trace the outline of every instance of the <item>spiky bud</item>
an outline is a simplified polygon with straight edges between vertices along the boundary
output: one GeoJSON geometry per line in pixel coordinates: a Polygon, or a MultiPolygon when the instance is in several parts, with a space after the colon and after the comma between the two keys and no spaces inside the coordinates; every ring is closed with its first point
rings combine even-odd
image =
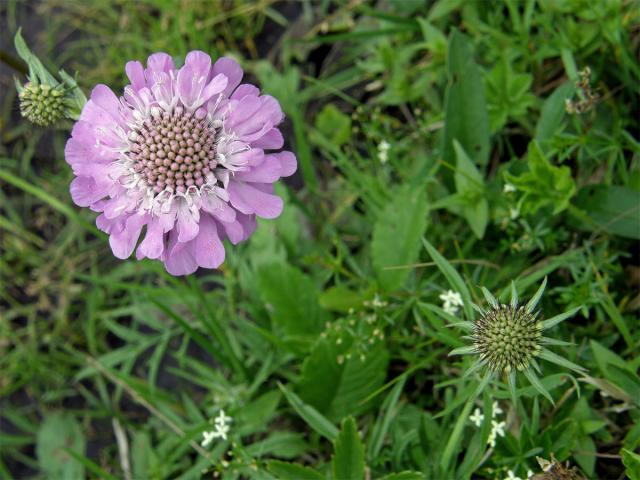
{"type": "Polygon", "coordinates": [[[48,127],[53,125],[63,116],[65,107],[64,102],[64,91],[60,88],[53,88],[47,85],[27,83],[19,94],[20,104],[20,111],[23,117],[35,124],[44,127],[48,127]]]}
{"type": "Polygon", "coordinates": [[[523,370],[527,368],[531,359],[541,350],[540,344],[542,328],[542,324],[536,320],[536,313],[531,313],[523,306],[518,306],[498,304],[488,310],[474,323],[473,332],[471,338],[480,356],[482,362],[494,371],[504,371],[508,372],[513,369],[523,370]]]}

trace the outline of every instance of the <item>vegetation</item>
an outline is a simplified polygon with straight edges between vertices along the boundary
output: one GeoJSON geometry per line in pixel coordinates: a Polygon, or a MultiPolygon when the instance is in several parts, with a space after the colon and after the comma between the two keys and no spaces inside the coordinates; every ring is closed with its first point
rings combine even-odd
{"type": "Polygon", "coordinates": [[[451,0],[426,1],[118,0],[8,0],[1,3],[0,127],[1,241],[0,402],[0,478],[250,479],[504,479],[562,470],[568,478],[640,479],[640,294],[640,99],[640,9],[636,0],[509,0],[490,2],[451,0]],[[228,248],[221,270],[174,278],[158,262],[114,259],[105,236],[94,225],[96,213],[73,206],[68,188],[72,173],[63,156],[71,121],[61,120],[50,130],[21,118],[14,76],[24,83],[26,70],[12,44],[17,28],[50,72],[78,72],[77,83],[86,94],[98,82],[120,91],[125,84],[124,63],[163,50],[180,59],[192,49],[237,57],[250,79],[279,100],[287,116],[283,130],[287,147],[296,153],[299,173],[278,188],[286,207],[277,220],[261,221],[251,240],[228,248]],[[495,360],[500,369],[482,368],[477,345],[499,355],[505,349],[466,338],[483,312],[507,303],[515,292],[524,307],[533,296],[544,333],[526,313],[527,337],[518,347],[518,361],[495,360]],[[546,277],[544,295],[535,295],[546,277]]]}

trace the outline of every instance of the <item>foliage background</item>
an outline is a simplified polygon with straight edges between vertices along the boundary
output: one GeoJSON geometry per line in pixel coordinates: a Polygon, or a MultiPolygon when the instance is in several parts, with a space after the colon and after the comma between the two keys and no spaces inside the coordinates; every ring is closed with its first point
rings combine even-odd
{"type": "Polygon", "coordinates": [[[638,141],[640,54],[639,4],[632,0],[394,1],[91,0],[6,0],[0,3],[0,138],[2,280],[0,336],[0,476],[7,478],[296,478],[506,478],[508,469],[525,478],[527,470],[539,471],[535,456],[571,461],[588,478],[623,478],[624,474],[638,479],[640,434],[639,323],[640,151],[638,141]],[[69,124],[51,133],[20,121],[12,78],[22,70],[11,41],[20,25],[30,46],[52,70],[77,71],[86,93],[99,81],[117,90],[125,84],[124,63],[163,49],[180,59],[191,48],[238,57],[250,78],[279,99],[287,115],[285,137],[299,158],[299,173],[279,190],[287,204],[280,219],[262,223],[250,242],[230,248],[222,270],[173,279],[155,262],[116,261],[94,223],[94,213],[73,207],[67,190],[72,175],[62,156],[69,124]],[[508,431],[493,450],[485,450],[488,428],[458,422],[462,406],[474,388],[473,379],[461,376],[469,361],[446,357],[464,342],[438,311],[440,293],[452,288],[422,244],[423,235],[465,279],[474,302],[481,303],[480,285],[504,294],[513,279],[526,299],[546,275],[550,282],[541,307],[546,318],[580,305],[580,313],[553,330],[553,337],[573,343],[554,350],[590,371],[582,379],[545,365],[543,382],[555,400],[554,406],[523,383],[520,391],[527,416],[512,408],[503,388],[494,387],[477,401],[488,419],[491,399],[502,402],[508,431]],[[580,116],[565,113],[565,98],[581,99],[574,83],[587,65],[599,100],[580,116]],[[206,455],[195,449],[221,407],[233,418],[229,441],[216,443],[206,455]],[[507,180],[517,189],[505,193],[507,180]]]}

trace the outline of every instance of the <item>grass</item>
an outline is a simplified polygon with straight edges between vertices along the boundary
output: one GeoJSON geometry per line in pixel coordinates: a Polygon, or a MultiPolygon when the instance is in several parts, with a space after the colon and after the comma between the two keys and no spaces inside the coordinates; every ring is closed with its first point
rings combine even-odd
{"type": "Polygon", "coordinates": [[[640,478],[639,323],[640,154],[638,97],[640,40],[637,1],[620,0],[606,2],[529,0],[487,3],[450,0],[426,2],[156,0],[124,1],[9,0],[0,5],[2,52],[0,116],[0,212],[2,276],[0,342],[0,478],[192,478],[319,479],[508,478],[542,470],[536,457],[573,466],[580,478],[640,478]],[[20,120],[12,77],[23,75],[11,41],[19,26],[32,49],[51,70],[79,71],[78,82],[87,94],[97,82],[122,89],[125,62],[162,49],[181,59],[192,48],[239,58],[250,80],[278,98],[287,116],[283,129],[287,145],[298,155],[299,173],[277,189],[286,202],[282,216],[262,222],[249,242],[227,248],[227,259],[219,271],[201,271],[188,278],[171,278],[157,262],[114,259],[105,236],[94,227],[95,213],[73,206],[67,189],[72,176],[63,152],[71,123],[46,132],[20,120]],[[486,378],[481,371],[464,376],[474,358],[447,356],[450,351],[468,344],[463,331],[450,325],[475,318],[470,302],[486,306],[481,286],[506,303],[513,280],[523,302],[532,297],[545,277],[549,283],[540,304],[543,319],[577,308],[577,313],[544,334],[563,343],[549,350],[586,370],[585,374],[545,361],[535,383],[518,374],[512,391],[505,377],[486,378]],[[222,408],[232,419],[228,439],[201,446],[204,435],[222,408]],[[501,407],[505,433],[489,445],[493,401],[501,407]],[[440,293],[457,291],[465,304],[454,315],[443,310],[440,293]],[[468,419],[475,408],[485,416],[479,427],[468,419]],[[577,86],[586,66],[591,73],[577,86]]]}

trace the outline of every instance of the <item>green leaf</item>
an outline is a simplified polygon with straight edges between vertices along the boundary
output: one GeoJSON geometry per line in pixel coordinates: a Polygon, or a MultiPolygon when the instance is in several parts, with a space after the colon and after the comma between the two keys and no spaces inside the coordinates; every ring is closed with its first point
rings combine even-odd
{"type": "Polygon", "coordinates": [[[364,464],[364,446],[360,438],[355,420],[351,417],[349,417],[343,421],[341,430],[334,444],[334,455],[332,459],[332,464],[333,478],[336,480],[362,480],[364,477],[365,462],[364,464]]]}
{"type": "Polygon", "coordinates": [[[86,441],[79,422],[69,412],[57,412],[46,416],[37,433],[36,452],[40,469],[45,473],[47,478],[75,480],[84,477],[84,465],[72,457],[64,448],[70,449],[79,455],[84,456],[86,441]]]}
{"type": "Polygon", "coordinates": [[[318,333],[323,329],[325,324],[330,318],[327,312],[320,307],[318,300],[319,290],[314,281],[295,267],[282,263],[273,263],[260,266],[257,270],[257,285],[261,295],[270,310],[275,332],[279,331],[290,336],[308,337],[318,333]]]}
{"type": "Polygon", "coordinates": [[[603,231],[611,234],[636,240],[640,240],[640,192],[631,188],[614,185],[591,185],[580,190],[575,200],[575,205],[586,212],[594,223],[581,222],[578,226],[593,231],[603,231]]]}
{"type": "Polygon", "coordinates": [[[351,414],[359,414],[370,407],[370,403],[363,401],[385,382],[388,360],[388,353],[381,344],[370,349],[365,358],[361,359],[359,355],[348,355],[348,345],[343,344],[339,346],[333,341],[326,339],[321,339],[315,346],[312,352],[306,359],[302,367],[298,390],[301,398],[331,419],[340,419],[351,414]],[[342,356],[342,363],[337,359],[342,356]]]}
{"type": "Polygon", "coordinates": [[[266,430],[269,423],[275,413],[281,398],[281,393],[277,390],[272,390],[262,395],[243,407],[237,415],[237,424],[239,427],[237,430],[240,435],[247,435],[266,430]]]}
{"type": "Polygon", "coordinates": [[[413,263],[417,260],[420,247],[420,238],[425,233],[428,209],[425,192],[421,190],[412,190],[408,188],[404,188],[395,194],[393,200],[386,207],[374,225],[372,243],[372,262],[378,279],[382,288],[388,291],[398,290],[403,285],[412,269],[408,268],[387,270],[386,267],[395,267],[413,263]]]}
{"type": "Polygon", "coordinates": [[[625,467],[625,472],[630,480],[640,480],[640,455],[631,451],[626,449],[622,449],[621,452],[622,457],[622,461],[625,467]]]}
{"type": "Polygon", "coordinates": [[[59,83],[44,66],[37,56],[33,54],[26,44],[21,34],[21,28],[19,28],[14,38],[15,47],[18,54],[27,64],[29,68],[29,73],[30,81],[48,85],[55,88],[59,83]]]}
{"type": "Polygon", "coordinates": [[[373,427],[368,444],[367,453],[367,459],[371,462],[377,458],[381,450],[387,433],[391,425],[392,420],[397,413],[397,405],[405,384],[407,377],[403,376],[396,384],[386,397],[384,401],[378,417],[373,427]]]}
{"type": "Polygon", "coordinates": [[[515,73],[505,55],[493,68],[487,76],[485,82],[488,113],[492,132],[497,132],[506,124],[509,119],[517,119],[525,116],[528,110],[535,102],[536,98],[530,91],[533,78],[529,73],[515,73]]]}
{"type": "Polygon", "coordinates": [[[448,65],[448,75],[449,83],[445,96],[445,122],[442,151],[444,160],[453,165],[455,158],[453,140],[458,140],[464,149],[477,165],[484,166],[488,163],[490,146],[490,135],[489,122],[482,80],[479,69],[475,62],[471,43],[465,35],[454,29],[449,40],[448,65]]]}
{"type": "Polygon", "coordinates": [[[555,405],[553,399],[550,394],[544,386],[540,381],[536,374],[530,368],[524,369],[524,374],[531,384],[539,393],[543,395],[549,400],[552,405],[555,405]]]}
{"type": "Polygon", "coordinates": [[[542,108],[540,117],[536,126],[535,135],[535,139],[543,145],[555,135],[562,132],[562,122],[565,117],[565,100],[571,97],[575,89],[573,83],[567,82],[556,89],[545,101],[542,108]]]}
{"type": "Polygon", "coordinates": [[[286,459],[292,459],[301,455],[308,449],[308,445],[304,439],[304,435],[298,433],[283,431],[277,431],[272,433],[266,438],[245,447],[246,453],[252,457],[256,457],[273,456],[286,459]]]}
{"type": "Polygon", "coordinates": [[[334,104],[330,103],[325,105],[316,117],[315,122],[315,127],[328,139],[335,145],[340,146],[349,141],[352,132],[351,127],[351,117],[341,112],[334,104]]]}
{"type": "Polygon", "coordinates": [[[301,465],[275,460],[267,462],[267,469],[277,478],[283,480],[324,480],[325,476],[310,468],[301,465]]]}
{"type": "Polygon", "coordinates": [[[534,213],[544,206],[552,206],[554,216],[567,208],[570,200],[575,193],[576,187],[569,166],[553,166],[541,150],[537,142],[533,141],[529,145],[527,157],[528,161],[529,171],[516,176],[506,173],[505,178],[524,194],[519,202],[520,210],[524,213],[534,213]]]}
{"type": "Polygon", "coordinates": [[[289,390],[283,385],[278,382],[278,385],[289,403],[305,422],[319,434],[332,441],[336,439],[338,435],[338,429],[328,420],[314,408],[304,402],[294,393],[289,390]]]}
{"type": "Polygon", "coordinates": [[[351,309],[356,309],[361,307],[368,296],[362,293],[351,290],[345,286],[342,285],[331,287],[323,292],[322,293],[319,298],[319,302],[322,307],[328,310],[336,311],[346,313],[351,309]]]}
{"type": "Polygon", "coordinates": [[[471,161],[460,143],[454,139],[454,146],[456,157],[456,170],[454,177],[457,192],[462,199],[463,203],[462,210],[465,218],[476,236],[481,239],[484,235],[489,218],[489,212],[488,203],[484,194],[484,181],[476,166],[471,161]]]}
{"type": "Polygon", "coordinates": [[[590,436],[585,435],[577,437],[576,442],[576,449],[583,453],[574,453],[574,457],[576,461],[589,478],[592,478],[594,473],[596,456],[596,445],[590,436]]]}

